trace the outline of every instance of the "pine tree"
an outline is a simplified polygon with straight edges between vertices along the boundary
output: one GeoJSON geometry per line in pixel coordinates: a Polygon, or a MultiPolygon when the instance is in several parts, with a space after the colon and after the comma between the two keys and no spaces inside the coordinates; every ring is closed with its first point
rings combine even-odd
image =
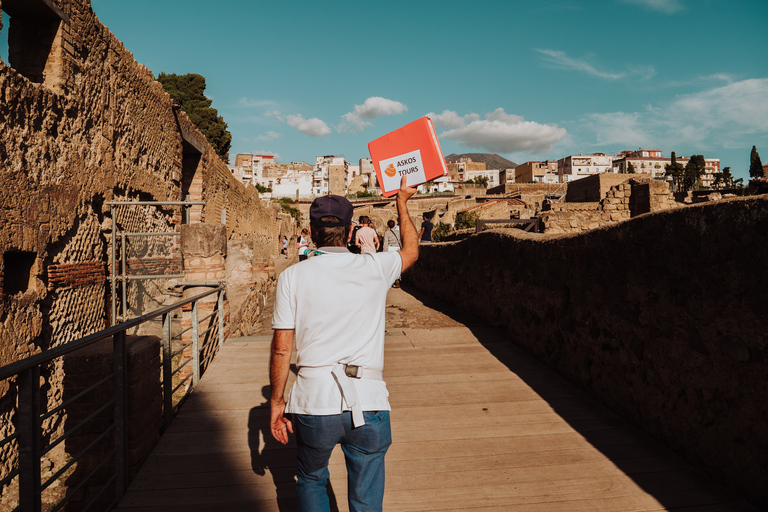
{"type": "Polygon", "coordinates": [[[676,156],[675,152],[671,152],[671,163],[665,165],[665,176],[671,176],[673,179],[673,190],[678,190],[682,189],[683,185],[684,172],[684,168],[681,164],[676,161],[676,156]]]}
{"type": "Polygon", "coordinates": [[[759,154],[756,149],[756,146],[753,145],[751,152],[750,159],[750,164],[749,173],[750,177],[755,179],[763,177],[763,170],[761,160],[759,154]]]}
{"type": "Polygon", "coordinates": [[[231,146],[231,134],[227,129],[227,124],[214,108],[211,108],[212,100],[208,99],[204,94],[206,86],[205,77],[198,74],[191,74],[181,75],[160,73],[158,80],[162,85],[165,91],[180,105],[182,109],[203,134],[219,156],[228,163],[228,153],[231,146]]]}

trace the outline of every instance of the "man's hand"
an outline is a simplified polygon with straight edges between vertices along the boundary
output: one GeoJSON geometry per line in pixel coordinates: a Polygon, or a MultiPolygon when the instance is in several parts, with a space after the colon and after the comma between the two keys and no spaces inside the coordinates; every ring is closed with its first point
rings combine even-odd
{"type": "Polygon", "coordinates": [[[285,417],[285,410],[286,404],[283,400],[277,403],[271,402],[270,407],[271,411],[270,426],[272,435],[276,440],[284,445],[288,443],[288,432],[293,433],[292,422],[285,417]]]}
{"type": "Polygon", "coordinates": [[[404,175],[401,180],[400,188],[397,195],[397,199],[400,200],[406,201],[418,191],[415,187],[407,187],[407,175],[404,175]]]}

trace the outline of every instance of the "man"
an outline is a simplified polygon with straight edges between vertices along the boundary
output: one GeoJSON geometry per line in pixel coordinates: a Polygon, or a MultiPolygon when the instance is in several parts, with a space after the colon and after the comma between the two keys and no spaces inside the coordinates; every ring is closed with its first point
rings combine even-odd
{"type": "Polygon", "coordinates": [[[428,214],[424,213],[423,216],[423,220],[419,234],[419,240],[425,242],[432,242],[432,236],[433,224],[429,220],[428,214]]]}
{"type": "Polygon", "coordinates": [[[362,226],[356,233],[355,244],[360,248],[360,252],[377,252],[379,245],[379,240],[377,232],[370,226],[370,218],[367,216],[360,216],[359,221],[362,226]]]}
{"type": "Polygon", "coordinates": [[[297,432],[297,490],[299,509],[303,511],[330,511],[327,489],[328,461],[335,444],[341,444],[347,462],[349,511],[381,511],[384,488],[384,456],[391,442],[388,394],[383,377],[385,312],[387,292],[400,273],[410,267],[418,259],[418,235],[407,210],[407,201],[416,192],[403,178],[397,198],[397,205],[403,248],[396,252],[353,254],[346,248],[353,210],[349,201],[339,196],[324,196],[316,199],[310,207],[311,236],[321,254],[286,269],[279,277],[272,326],[274,330],[270,359],[271,407],[270,427],[273,437],[285,445],[288,441],[288,433],[297,432]],[[288,377],[294,337],[296,342],[298,375],[285,403],[284,392],[288,377]],[[293,422],[286,417],[286,413],[294,413],[293,422]]]}

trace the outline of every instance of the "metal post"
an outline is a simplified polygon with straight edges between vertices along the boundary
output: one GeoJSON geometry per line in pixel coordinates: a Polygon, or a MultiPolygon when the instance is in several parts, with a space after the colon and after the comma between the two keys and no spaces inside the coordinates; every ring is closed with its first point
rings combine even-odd
{"type": "Polygon", "coordinates": [[[127,380],[126,332],[122,330],[113,336],[113,359],[115,404],[114,409],[115,413],[115,470],[116,474],[115,491],[118,499],[124,495],[127,485],[127,430],[126,426],[127,420],[127,380]]]}
{"type": "Polygon", "coordinates": [[[219,350],[223,344],[224,340],[224,296],[225,290],[223,289],[218,292],[218,315],[219,337],[219,350]]]}
{"type": "Polygon", "coordinates": [[[199,338],[199,311],[198,307],[199,301],[195,301],[193,304],[192,317],[192,348],[193,378],[193,386],[197,385],[200,379],[200,361],[199,338]]]}
{"type": "Polygon", "coordinates": [[[227,213],[226,209],[222,209],[221,212],[221,224],[226,225],[227,213]]]}
{"type": "Polygon", "coordinates": [[[41,439],[40,404],[40,367],[36,365],[32,368],[23,372],[19,375],[18,420],[17,426],[19,450],[19,499],[20,505],[19,509],[23,512],[41,512],[41,465],[40,461],[41,439]]]}
{"type": "Polygon", "coordinates": [[[110,275],[112,287],[111,291],[112,305],[111,303],[112,313],[112,326],[116,325],[117,321],[117,291],[116,287],[117,285],[116,274],[117,270],[116,265],[117,258],[116,235],[116,207],[111,205],[112,229],[111,238],[112,242],[110,275]]]}
{"type": "Polygon", "coordinates": [[[122,313],[120,318],[121,322],[127,320],[127,282],[126,278],[127,274],[126,247],[126,232],[121,232],[121,270],[122,292],[122,302],[121,309],[122,313]]]}
{"type": "Polygon", "coordinates": [[[173,389],[172,382],[172,331],[171,324],[172,314],[169,312],[164,315],[162,320],[163,328],[162,340],[163,362],[163,398],[164,402],[163,411],[163,432],[169,427],[172,419],[173,404],[172,389],[173,389]]]}

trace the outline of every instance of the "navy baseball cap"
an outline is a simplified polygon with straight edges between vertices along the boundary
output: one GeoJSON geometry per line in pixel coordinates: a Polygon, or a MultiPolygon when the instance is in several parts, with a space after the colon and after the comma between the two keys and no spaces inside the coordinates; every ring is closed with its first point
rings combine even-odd
{"type": "Polygon", "coordinates": [[[333,195],[327,195],[316,198],[310,207],[309,213],[311,224],[321,227],[327,227],[346,226],[350,224],[353,216],[353,206],[347,199],[341,196],[333,195]],[[340,220],[337,222],[324,222],[320,219],[330,216],[335,217],[340,220]]]}

